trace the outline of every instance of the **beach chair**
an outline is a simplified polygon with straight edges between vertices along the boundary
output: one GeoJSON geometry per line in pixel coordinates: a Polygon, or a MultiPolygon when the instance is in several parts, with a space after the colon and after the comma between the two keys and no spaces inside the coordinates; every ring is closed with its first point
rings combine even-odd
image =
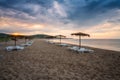
{"type": "Polygon", "coordinates": [[[32,42],[27,42],[26,44],[29,46],[30,46],[34,43],[32,42]]]}
{"type": "Polygon", "coordinates": [[[27,43],[25,44],[21,44],[21,46],[26,46],[24,47],[28,46],[31,46],[33,44],[27,43]]]}
{"type": "Polygon", "coordinates": [[[59,46],[68,47],[70,45],[63,43],[62,44],[58,44],[59,46]]]}
{"type": "Polygon", "coordinates": [[[77,50],[77,52],[82,53],[93,53],[94,51],[94,50],[83,48],[81,48],[77,50]]]}
{"type": "Polygon", "coordinates": [[[76,51],[80,48],[76,46],[72,46],[74,47],[68,47],[68,49],[76,51]]]}
{"type": "Polygon", "coordinates": [[[95,51],[93,50],[84,48],[80,48],[76,46],[72,46],[74,47],[68,47],[69,49],[80,53],[93,53],[95,51]]]}
{"type": "Polygon", "coordinates": [[[56,43],[52,41],[50,41],[47,43],[54,44],[56,43]]]}
{"type": "Polygon", "coordinates": [[[25,48],[21,46],[7,46],[5,49],[8,51],[21,50],[23,50],[25,48]]]}
{"type": "Polygon", "coordinates": [[[31,46],[33,43],[33,41],[30,41],[24,44],[21,44],[21,46],[31,46]]]}

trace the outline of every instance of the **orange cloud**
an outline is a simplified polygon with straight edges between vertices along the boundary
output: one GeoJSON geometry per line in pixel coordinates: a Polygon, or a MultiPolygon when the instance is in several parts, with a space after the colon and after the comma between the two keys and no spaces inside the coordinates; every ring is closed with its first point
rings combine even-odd
{"type": "Polygon", "coordinates": [[[105,23],[95,26],[92,27],[87,29],[88,30],[84,30],[87,32],[92,34],[90,35],[94,38],[120,38],[119,33],[120,35],[120,26],[119,28],[120,24],[118,25],[117,23],[117,25],[112,23],[106,22],[105,23]]]}
{"type": "MultiPolygon", "coordinates": [[[[19,33],[24,34],[30,34],[28,35],[35,34],[42,34],[40,33],[44,34],[57,35],[61,34],[66,36],[68,37],[72,37],[76,38],[75,37],[70,35],[71,33],[76,32],[83,31],[81,32],[89,33],[91,36],[91,38],[120,38],[119,33],[120,35],[120,24],[116,24],[118,25],[112,23],[106,22],[102,24],[97,25],[92,27],[85,27],[74,29],[74,25],[68,25],[68,26],[60,24],[60,25],[49,24],[45,24],[33,23],[21,21],[16,19],[12,18],[1,17],[0,20],[0,30],[4,29],[8,29],[12,28],[10,29],[14,31],[14,32],[18,32],[19,30],[19,33]],[[61,27],[58,26],[63,26],[61,27]]],[[[86,36],[85,38],[87,38],[86,36]]]]}
{"type": "MultiPolygon", "coordinates": [[[[10,29],[11,27],[11,30],[14,30],[14,29],[24,33],[23,30],[29,30],[31,31],[34,30],[32,31],[39,30],[45,27],[45,25],[44,24],[40,24],[27,22],[22,21],[12,18],[0,17],[0,22],[1,26],[0,24],[0,30],[5,29],[10,29]]],[[[16,32],[17,31],[15,31],[15,32],[16,32]]],[[[31,33],[31,32],[30,31],[30,33],[31,33]]]]}
{"type": "Polygon", "coordinates": [[[3,27],[10,26],[15,26],[24,27],[31,28],[36,26],[40,26],[37,28],[40,28],[44,26],[44,25],[34,23],[24,22],[16,19],[10,18],[1,17],[0,20],[0,22],[1,26],[5,26],[3,27]]]}

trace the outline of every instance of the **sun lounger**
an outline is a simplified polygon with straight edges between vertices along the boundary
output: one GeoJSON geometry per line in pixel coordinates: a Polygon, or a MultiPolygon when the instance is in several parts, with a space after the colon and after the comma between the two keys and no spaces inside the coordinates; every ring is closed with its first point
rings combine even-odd
{"type": "Polygon", "coordinates": [[[33,42],[34,41],[30,41],[25,44],[31,44],[32,46],[33,42]]]}
{"type": "Polygon", "coordinates": [[[45,40],[45,42],[51,42],[49,40],[45,40]]]}
{"type": "Polygon", "coordinates": [[[79,50],[79,47],[75,46],[71,47],[68,48],[71,50],[76,51],[80,53],[93,53],[95,51],[90,49],[84,48],[80,48],[79,50]]]}
{"type": "Polygon", "coordinates": [[[26,46],[24,47],[28,46],[31,46],[31,44],[21,44],[21,46],[26,46]]]}
{"type": "Polygon", "coordinates": [[[30,41],[24,44],[21,44],[21,46],[31,46],[33,43],[33,41],[30,41]]]}
{"type": "Polygon", "coordinates": [[[47,43],[54,44],[56,43],[52,41],[50,41],[47,43]]]}
{"type": "Polygon", "coordinates": [[[23,50],[25,48],[21,46],[9,46],[7,47],[6,48],[7,51],[19,50],[23,50]]]}
{"type": "Polygon", "coordinates": [[[81,48],[77,50],[78,52],[83,53],[93,53],[94,51],[94,50],[83,48],[81,48]]]}
{"type": "Polygon", "coordinates": [[[76,51],[80,48],[76,46],[72,46],[74,47],[68,47],[68,49],[76,51]]]}
{"type": "Polygon", "coordinates": [[[68,47],[70,45],[63,43],[62,44],[58,44],[59,46],[68,47]]]}

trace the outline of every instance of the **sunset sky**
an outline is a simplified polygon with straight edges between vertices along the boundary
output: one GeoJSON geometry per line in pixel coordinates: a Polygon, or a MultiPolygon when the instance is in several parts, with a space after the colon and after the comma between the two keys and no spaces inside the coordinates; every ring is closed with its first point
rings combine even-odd
{"type": "Polygon", "coordinates": [[[46,34],[55,35],[62,34],[68,36],[66,37],[71,37],[70,34],[76,32],[83,32],[91,34],[91,38],[115,38],[119,38],[120,40],[120,0],[0,0],[0,33],[13,33],[17,32],[23,34],[29,35],[34,34],[46,34]]]}

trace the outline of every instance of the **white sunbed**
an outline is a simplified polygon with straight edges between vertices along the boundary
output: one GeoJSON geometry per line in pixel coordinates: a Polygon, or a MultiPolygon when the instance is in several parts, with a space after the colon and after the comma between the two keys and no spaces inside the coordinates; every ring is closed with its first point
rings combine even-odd
{"type": "Polygon", "coordinates": [[[61,44],[57,44],[64,47],[70,46],[67,44],[63,43],[61,44]]]}
{"type": "Polygon", "coordinates": [[[26,45],[31,46],[33,44],[31,43],[26,43],[26,45]]]}
{"type": "Polygon", "coordinates": [[[8,51],[19,50],[23,50],[25,48],[21,46],[7,46],[5,49],[8,51]]]}
{"type": "Polygon", "coordinates": [[[29,41],[29,42],[26,43],[28,44],[33,44],[33,41],[29,41]]]}
{"type": "Polygon", "coordinates": [[[24,44],[21,44],[21,46],[31,46],[33,43],[33,41],[30,41],[24,44]]]}
{"type": "Polygon", "coordinates": [[[74,47],[68,47],[68,49],[76,51],[80,48],[76,46],[72,46],[74,47]]]}
{"type": "Polygon", "coordinates": [[[32,45],[27,43],[25,44],[21,44],[21,46],[30,46],[32,45]]]}
{"type": "Polygon", "coordinates": [[[70,50],[72,50],[76,51],[80,53],[93,53],[94,51],[94,50],[83,48],[78,49],[80,48],[76,46],[72,46],[74,47],[69,47],[70,50]]]}
{"type": "Polygon", "coordinates": [[[52,41],[50,41],[47,43],[54,44],[56,43],[52,41]]]}
{"type": "Polygon", "coordinates": [[[45,40],[45,42],[51,42],[49,40],[45,40]]]}
{"type": "Polygon", "coordinates": [[[83,53],[93,53],[94,51],[94,50],[83,48],[81,48],[77,50],[78,52],[83,53]]]}

